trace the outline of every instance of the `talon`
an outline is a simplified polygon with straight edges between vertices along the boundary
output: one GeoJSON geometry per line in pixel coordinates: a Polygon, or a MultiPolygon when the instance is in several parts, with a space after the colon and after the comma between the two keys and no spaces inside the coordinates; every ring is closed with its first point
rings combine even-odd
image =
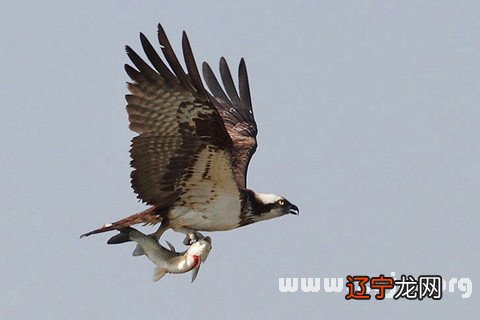
{"type": "Polygon", "coordinates": [[[193,243],[189,236],[187,235],[183,241],[184,245],[188,246],[192,244],[193,243]]]}
{"type": "Polygon", "coordinates": [[[189,232],[191,233],[187,233],[185,238],[183,242],[184,244],[188,246],[191,245],[199,240],[204,238],[204,237],[201,233],[197,232],[189,232]]]}

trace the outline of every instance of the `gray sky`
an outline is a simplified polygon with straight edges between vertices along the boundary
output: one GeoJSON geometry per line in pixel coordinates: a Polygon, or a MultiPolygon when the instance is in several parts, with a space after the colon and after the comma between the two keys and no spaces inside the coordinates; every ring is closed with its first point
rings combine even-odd
{"type": "MultiPolygon", "coordinates": [[[[478,250],[480,222],[480,61],[480,6],[478,2],[410,1],[330,1],[298,3],[245,1],[229,6],[215,2],[130,1],[34,2],[7,1],[0,12],[1,71],[0,100],[1,111],[0,196],[2,255],[0,262],[0,319],[109,319],[197,317],[213,319],[259,317],[266,319],[325,318],[470,319],[480,317],[477,287],[480,283],[478,250]],[[139,31],[155,41],[157,22],[162,22],[175,49],[179,50],[182,29],[188,33],[197,60],[215,64],[224,55],[233,67],[242,56],[247,60],[255,113],[259,128],[259,147],[249,170],[249,186],[256,191],[282,194],[300,207],[300,217],[288,216],[227,232],[212,233],[213,249],[193,286],[189,275],[168,275],[158,283],[152,283],[153,263],[131,255],[134,245],[106,246],[110,233],[79,240],[79,234],[146,208],[137,202],[129,181],[129,143],[133,134],[128,130],[125,103],[124,44],[140,50],[139,31]],[[438,274],[447,279],[469,277],[473,282],[473,295],[463,300],[460,292],[444,293],[443,300],[405,301],[345,301],[345,293],[281,293],[278,289],[278,277],[342,277],[364,274],[402,274],[438,274]]],[[[169,232],[165,237],[179,243],[182,237],[169,232]]]]}

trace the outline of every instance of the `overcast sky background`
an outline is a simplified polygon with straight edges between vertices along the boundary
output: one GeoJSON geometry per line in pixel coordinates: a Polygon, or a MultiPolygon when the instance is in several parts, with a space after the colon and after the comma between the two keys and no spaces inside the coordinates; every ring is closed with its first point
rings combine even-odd
{"type": "MultiPolygon", "coordinates": [[[[327,1],[317,2],[243,1],[230,6],[217,2],[129,1],[35,2],[7,1],[0,12],[1,73],[0,96],[1,117],[0,200],[2,246],[0,264],[0,319],[131,319],[189,317],[211,319],[240,318],[285,319],[306,318],[471,319],[480,317],[478,244],[480,225],[480,4],[476,1],[401,1],[327,1]],[[122,65],[128,61],[123,47],[127,44],[140,51],[139,31],[155,42],[157,23],[162,22],[175,49],[180,49],[182,30],[188,33],[198,63],[207,61],[214,65],[224,55],[235,69],[241,56],[246,59],[259,135],[259,147],[249,170],[249,186],[256,191],[281,194],[300,207],[300,217],[288,216],[227,232],[211,233],[214,248],[195,283],[190,285],[190,275],[169,275],[157,283],[151,281],[154,265],[145,258],[131,256],[134,244],[107,246],[105,242],[113,232],[79,240],[79,234],[144,209],[130,188],[129,145],[133,133],[129,131],[124,99],[126,75],[122,65]],[[278,277],[345,277],[349,275],[391,273],[402,274],[438,274],[445,278],[468,277],[473,280],[473,295],[463,300],[460,292],[446,293],[441,301],[346,301],[343,293],[279,293],[278,277]]],[[[180,245],[181,237],[170,232],[165,236],[180,245]]]]}

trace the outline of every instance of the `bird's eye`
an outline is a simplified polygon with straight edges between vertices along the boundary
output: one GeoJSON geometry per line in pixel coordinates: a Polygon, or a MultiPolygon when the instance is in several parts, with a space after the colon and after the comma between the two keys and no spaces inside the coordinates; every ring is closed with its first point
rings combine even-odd
{"type": "Polygon", "coordinates": [[[285,203],[286,202],[282,199],[278,200],[277,203],[281,206],[283,206],[285,203]]]}

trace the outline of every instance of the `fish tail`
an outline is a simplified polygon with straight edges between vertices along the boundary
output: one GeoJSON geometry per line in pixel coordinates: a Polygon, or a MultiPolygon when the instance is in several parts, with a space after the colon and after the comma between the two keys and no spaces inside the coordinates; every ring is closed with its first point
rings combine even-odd
{"type": "Polygon", "coordinates": [[[130,227],[119,230],[121,232],[120,233],[110,238],[107,242],[107,244],[118,244],[127,242],[132,241],[132,239],[130,235],[130,227]]]}

